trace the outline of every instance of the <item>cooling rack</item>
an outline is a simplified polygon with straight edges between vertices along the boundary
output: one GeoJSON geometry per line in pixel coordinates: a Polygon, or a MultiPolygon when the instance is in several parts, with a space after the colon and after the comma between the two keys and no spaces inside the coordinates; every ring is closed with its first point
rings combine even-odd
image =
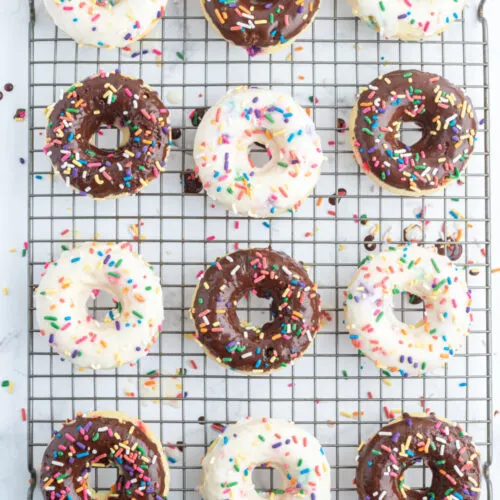
{"type": "MultiPolygon", "coordinates": [[[[197,0],[171,1],[159,26],[130,52],[79,47],[54,25],[40,1],[31,0],[29,55],[29,345],[28,462],[32,480],[28,498],[42,498],[37,486],[37,471],[52,429],[79,411],[119,409],[146,421],[163,441],[172,471],[170,499],[196,499],[201,472],[200,462],[209,444],[223,425],[248,415],[292,419],[319,438],[331,465],[332,500],[356,499],[353,483],[357,445],[400,411],[435,411],[467,426],[482,452],[486,479],[492,453],[491,332],[488,80],[487,24],[482,14],[483,2],[472,2],[462,21],[455,23],[444,35],[422,42],[385,41],[354,17],[344,0],[325,1],[312,28],[292,47],[273,55],[249,59],[243,50],[227,45],[206,23],[197,0]],[[184,193],[183,176],[193,166],[192,149],[195,128],[190,118],[193,110],[214,104],[229,88],[247,83],[287,91],[312,112],[327,158],[318,187],[298,213],[266,221],[238,217],[213,204],[205,195],[184,193]],[[369,253],[402,241],[406,235],[430,245],[449,237],[460,240],[450,246],[466,271],[474,299],[474,325],[465,350],[445,369],[422,379],[388,377],[352,349],[343,321],[343,291],[359,262],[369,253]],[[303,261],[318,284],[325,310],[324,325],[312,349],[294,366],[268,377],[249,377],[227,372],[206,358],[189,336],[194,331],[188,313],[198,274],[212,259],[236,248],[269,244],[303,261]],[[79,371],[50,350],[35,321],[33,295],[45,263],[58,256],[62,249],[90,239],[101,241],[129,241],[152,263],[163,284],[166,322],[156,349],[136,366],[105,372],[79,371]],[[404,199],[382,191],[358,172],[344,128],[358,88],[379,74],[401,68],[414,68],[439,73],[468,90],[481,121],[477,145],[464,180],[435,195],[421,199],[404,199]],[[178,129],[165,174],[138,196],[98,203],[70,192],[60,179],[54,178],[43,152],[45,120],[43,109],[71,84],[101,69],[116,70],[141,78],[159,91],[172,113],[173,126],[178,129]]],[[[240,316],[264,323],[269,314],[266,302],[251,299],[239,305],[240,316]]],[[[406,297],[398,297],[397,309],[403,321],[416,322],[422,317],[422,304],[411,304],[406,297]]],[[[273,470],[260,468],[253,478],[264,492],[280,486],[273,470]]],[[[407,470],[407,484],[416,487],[429,483],[430,475],[423,466],[407,470]]],[[[92,479],[96,490],[107,489],[117,476],[114,470],[98,470],[92,479]]],[[[103,147],[114,147],[119,139],[117,130],[103,130],[96,140],[103,147]]],[[[100,295],[88,308],[97,317],[103,317],[111,302],[100,295]]],[[[483,498],[493,498],[489,481],[485,479],[483,498]]],[[[417,131],[403,130],[408,143],[417,131]]]]}

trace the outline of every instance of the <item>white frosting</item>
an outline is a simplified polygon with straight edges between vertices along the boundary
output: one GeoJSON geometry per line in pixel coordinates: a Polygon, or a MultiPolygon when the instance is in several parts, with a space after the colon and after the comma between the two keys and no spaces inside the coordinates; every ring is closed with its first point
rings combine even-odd
{"type": "Polygon", "coordinates": [[[129,244],[106,244],[89,242],[62,254],[60,258],[49,264],[36,292],[36,301],[38,321],[41,333],[46,336],[54,349],[80,367],[96,369],[111,369],[126,363],[132,363],[147,354],[158,336],[163,320],[163,310],[162,289],[158,278],[141,256],[131,251],[129,244]],[[87,300],[95,295],[97,289],[109,293],[116,301],[116,306],[101,323],[88,314],[87,300]]]}
{"type": "Polygon", "coordinates": [[[464,0],[349,0],[355,14],[374,28],[380,31],[381,35],[390,38],[413,39],[422,39],[441,32],[452,22],[461,18],[462,11],[467,1],[464,0]]]}
{"type": "Polygon", "coordinates": [[[44,0],[47,9],[57,26],[78,43],[100,47],[124,47],[141,38],[146,36],[155,21],[163,16],[167,0],[44,0]]]}
{"type": "Polygon", "coordinates": [[[287,94],[264,89],[241,87],[231,91],[206,113],[197,130],[194,147],[194,159],[197,172],[209,196],[233,212],[256,217],[270,217],[286,210],[296,210],[314,188],[318,180],[323,159],[320,142],[313,123],[305,111],[287,94]],[[256,142],[265,145],[272,158],[262,167],[255,167],[249,159],[249,147],[256,142]]]}
{"type": "Polygon", "coordinates": [[[293,423],[281,420],[249,418],[228,426],[225,430],[212,444],[202,462],[203,475],[200,493],[204,500],[220,500],[226,498],[252,500],[261,500],[268,497],[259,493],[252,481],[252,471],[263,463],[268,463],[281,473],[282,482],[274,487],[285,491],[285,494],[276,493],[271,497],[276,500],[289,500],[301,498],[307,498],[311,500],[330,500],[330,467],[319,442],[316,438],[293,423]]]}
{"type": "Polygon", "coordinates": [[[471,295],[466,283],[464,272],[458,269],[449,259],[421,246],[408,245],[375,255],[363,262],[346,292],[345,314],[347,327],[353,345],[376,363],[377,367],[406,375],[421,375],[439,368],[462,347],[468,334],[472,316],[470,311],[471,295]],[[415,325],[403,324],[394,314],[394,297],[403,291],[420,296],[425,304],[425,317],[415,325]]]}

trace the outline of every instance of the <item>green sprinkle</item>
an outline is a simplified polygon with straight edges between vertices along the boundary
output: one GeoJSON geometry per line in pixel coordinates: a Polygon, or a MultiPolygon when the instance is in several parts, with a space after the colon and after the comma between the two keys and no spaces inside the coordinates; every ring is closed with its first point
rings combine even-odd
{"type": "Polygon", "coordinates": [[[53,321],[57,321],[58,318],[54,316],[44,316],[45,321],[46,320],[53,321]]]}
{"type": "Polygon", "coordinates": [[[386,9],[385,10],[385,6],[383,2],[381,0],[379,3],[380,8],[384,13],[386,9]]]}
{"type": "Polygon", "coordinates": [[[8,387],[10,384],[9,380],[3,380],[1,384],[2,387],[8,387]]]}
{"type": "Polygon", "coordinates": [[[437,264],[433,258],[431,258],[431,261],[433,266],[437,273],[440,273],[440,269],[437,264]]]}
{"type": "Polygon", "coordinates": [[[120,267],[121,263],[122,265],[123,259],[120,259],[116,262],[115,267],[116,268],[120,267]]]}
{"type": "Polygon", "coordinates": [[[131,312],[137,317],[141,319],[143,319],[143,315],[138,312],[134,310],[134,311],[131,312]]]}
{"type": "Polygon", "coordinates": [[[119,278],[120,276],[120,274],[118,273],[112,272],[108,272],[107,274],[114,277],[119,278]]]}
{"type": "Polygon", "coordinates": [[[374,449],[370,452],[372,452],[372,454],[379,455],[383,454],[379,451],[374,449]]]}
{"type": "Polygon", "coordinates": [[[344,371],[342,372],[344,377],[347,378],[348,378],[348,372],[346,370],[342,370],[344,371]]]}
{"type": "Polygon", "coordinates": [[[263,443],[265,440],[264,436],[260,435],[258,435],[258,437],[263,443]]]}
{"type": "Polygon", "coordinates": [[[444,279],[442,281],[437,284],[434,288],[434,291],[439,289],[440,288],[445,284],[448,282],[446,281],[448,280],[444,279]]]}
{"type": "Polygon", "coordinates": [[[378,315],[376,319],[376,322],[379,322],[382,317],[383,317],[384,313],[384,311],[381,311],[378,315]]]}
{"type": "Polygon", "coordinates": [[[176,52],[177,57],[182,60],[184,61],[185,59],[184,54],[182,52],[178,51],[179,52],[176,52]]]}

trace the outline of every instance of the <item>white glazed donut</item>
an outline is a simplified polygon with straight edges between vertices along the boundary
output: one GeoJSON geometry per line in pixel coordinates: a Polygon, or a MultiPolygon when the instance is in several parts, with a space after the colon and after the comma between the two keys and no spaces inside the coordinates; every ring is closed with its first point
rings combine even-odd
{"type": "Polygon", "coordinates": [[[235,499],[258,500],[264,498],[256,489],[252,481],[252,471],[258,466],[268,463],[281,473],[282,483],[279,487],[284,493],[275,492],[269,497],[284,500],[303,498],[314,500],[330,500],[330,467],[320,444],[316,438],[293,423],[283,420],[248,418],[235,424],[229,425],[225,430],[211,445],[202,462],[203,473],[200,493],[204,500],[219,500],[229,498],[235,499]]]}
{"type": "Polygon", "coordinates": [[[390,38],[398,38],[403,40],[422,39],[440,33],[448,27],[450,23],[461,18],[462,12],[467,0],[349,0],[355,14],[370,26],[380,32],[382,36],[390,38]]]}
{"type": "Polygon", "coordinates": [[[206,113],[199,126],[195,137],[194,152],[195,169],[209,196],[233,212],[256,217],[270,217],[287,210],[296,210],[315,187],[320,173],[320,168],[324,158],[321,149],[320,141],[312,121],[303,109],[287,94],[264,89],[241,87],[231,91],[206,113]],[[264,144],[272,158],[261,168],[254,167],[249,157],[249,149],[253,143],[264,144]]]}
{"type": "Polygon", "coordinates": [[[142,257],[131,250],[130,244],[109,244],[89,242],[63,253],[60,258],[48,264],[36,292],[36,301],[38,321],[42,335],[47,336],[52,347],[60,354],[81,367],[96,369],[111,369],[126,363],[132,363],[147,354],[157,338],[163,321],[163,303],[161,286],[158,278],[142,257]],[[98,290],[108,292],[116,302],[116,307],[109,313],[101,324],[89,314],[86,305],[89,297],[95,297],[98,290]]]}
{"type": "Polygon", "coordinates": [[[46,8],[57,26],[78,43],[97,47],[122,48],[146,36],[159,19],[163,18],[167,0],[45,0],[46,8]]]}
{"type": "Polygon", "coordinates": [[[424,375],[444,365],[464,344],[472,320],[471,305],[471,294],[467,286],[464,274],[449,259],[423,247],[410,244],[367,257],[362,263],[345,293],[345,317],[352,344],[375,363],[377,367],[399,373],[404,376],[413,375],[424,375]],[[396,318],[393,309],[393,296],[403,292],[419,296],[425,302],[425,317],[415,325],[404,324],[396,318]]]}

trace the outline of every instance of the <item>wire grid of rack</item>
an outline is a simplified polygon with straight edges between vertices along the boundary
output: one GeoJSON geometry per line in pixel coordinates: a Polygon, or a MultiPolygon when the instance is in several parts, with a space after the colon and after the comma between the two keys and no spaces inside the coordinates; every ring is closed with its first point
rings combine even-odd
{"type": "MultiPolygon", "coordinates": [[[[318,437],[331,465],[332,499],[356,499],[353,483],[357,445],[387,420],[387,411],[421,411],[425,407],[466,425],[480,447],[486,474],[492,457],[491,348],[489,253],[490,244],[487,27],[478,1],[465,11],[464,20],[456,23],[443,35],[422,43],[386,41],[352,16],[345,0],[325,1],[311,29],[293,47],[271,56],[249,59],[243,50],[228,45],[207,25],[197,0],[170,1],[165,17],[134,54],[80,47],[55,27],[40,1],[31,0],[29,83],[30,98],[29,267],[29,468],[33,478],[28,498],[41,498],[35,480],[40,460],[53,428],[79,411],[118,409],[140,417],[150,425],[164,443],[178,443],[175,453],[170,449],[172,477],[170,499],[200,498],[196,491],[201,475],[200,461],[217,431],[212,424],[226,424],[248,415],[292,419],[318,437]],[[422,379],[388,378],[352,349],[343,322],[343,289],[365,254],[364,238],[371,233],[378,250],[393,242],[402,242],[405,227],[417,224],[427,245],[461,230],[463,254],[458,262],[465,267],[474,297],[474,325],[465,350],[446,369],[422,379]],[[327,156],[319,186],[297,214],[275,218],[269,224],[224,212],[203,194],[184,194],[180,175],[193,166],[191,150],[195,131],[188,116],[193,109],[214,104],[230,87],[249,84],[289,91],[304,107],[310,107],[327,156]],[[217,256],[231,251],[237,246],[271,245],[306,263],[319,288],[326,313],[325,323],[312,349],[295,366],[266,377],[247,377],[225,371],[214,362],[205,358],[188,334],[194,330],[188,315],[198,272],[217,256]],[[166,321],[157,348],[137,365],[108,372],[81,372],[51,352],[35,321],[33,297],[44,263],[60,255],[62,245],[70,246],[91,239],[102,241],[130,241],[151,262],[163,283],[166,321]],[[414,68],[440,73],[467,90],[483,123],[465,181],[433,196],[418,200],[396,197],[374,186],[355,165],[342,121],[347,120],[357,89],[379,74],[399,68],[414,68]],[[182,130],[169,156],[167,172],[138,196],[98,203],[70,192],[60,179],[52,177],[50,165],[42,153],[45,123],[43,109],[71,84],[100,69],[112,70],[118,67],[127,75],[140,77],[158,90],[172,113],[173,126],[182,130]],[[159,373],[157,393],[144,393],[143,382],[153,370],[159,373]],[[347,193],[332,206],[327,200],[343,188],[347,193]],[[153,55],[152,48],[164,53],[160,62],[153,55]]],[[[239,311],[257,324],[265,321],[269,314],[265,303],[250,300],[239,311]]],[[[423,309],[400,296],[397,308],[404,321],[419,321],[423,309]]],[[[259,470],[254,479],[263,490],[279,486],[273,471],[259,470]]],[[[409,485],[429,482],[429,472],[418,466],[407,471],[409,485]]],[[[102,470],[92,479],[97,490],[107,489],[116,473],[102,470]]],[[[96,316],[103,315],[110,303],[100,298],[88,307],[96,316]]],[[[117,135],[97,137],[103,147],[116,145],[117,135]]]]}

